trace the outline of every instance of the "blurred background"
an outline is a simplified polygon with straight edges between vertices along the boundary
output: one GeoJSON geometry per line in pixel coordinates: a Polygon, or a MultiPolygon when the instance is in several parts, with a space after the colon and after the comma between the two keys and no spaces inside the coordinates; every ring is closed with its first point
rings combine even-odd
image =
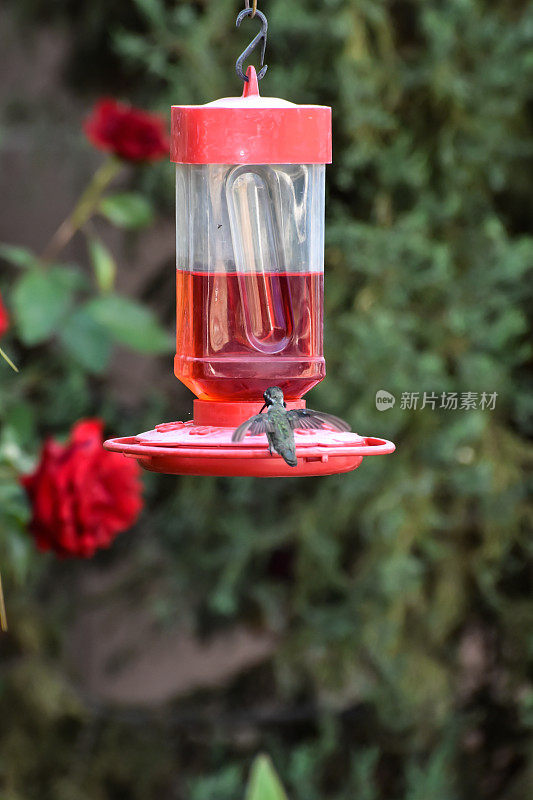
{"type": "MultiPolygon", "coordinates": [[[[64,438],[75,421],[91,415],[105,419],[107,435],[127,435],[191,414],[192,396],[172,375],[174,309],[174,170],[167,160],[122,171],[115,186],[145,199],[145,217],[122,228],[97,217],[91,228],[116,265],[116,291],[153,313],[152,338],[128,348],[124,333],[108,340],[62,324],[33,339],[15,305],[26,253],[41,252],[103,159],[82,133],[82,123],[99,97],[115,97],[169,117],[169,104],[201,103],[242,92],[233,63],[259,27],[250,21],[233,28],[241,4],[228,0],[5,0],[0,10],[0,241],[24,248],[0,266],[0,291],[14,322],[1,345],[21,368],[19,376],[0,363],[0,561],[11,631],[0,640],[0,796],[5,800],[231,800],[244,796],[245,779],[254,754],[268,751],[292,800],[524,800],[531,796],[532,657],[531,544],[526,468],[531,462],[531,354],[527,316],[531,309],[531,221],[533,6],[520,0],[263,0],[258,6],[269,18],[269,36],[261,94],[333,106],[334,163],[327,171],[325,352],[328,376],[308,397],[309,405],[342,415],[359,432],[396,441],[395,456],[365,460],[359,471],[334,477],[284,480],[144,476],[144,510],[138,523],[92,560],[63,560],[37,551],[27,531],[30,510],[17,475],[32,468],[45,436],[64,438]],[[422,393],[498,393],[493,408],[421,408],[422,393]],[[381,412],[374,401],[379,389],[396,396],[394,408],[381,412]],[[405,408],[404,394],[421,393],[417,408],[405,408]]],[[[84,236],[75,235],[60,257],[89,282],[93,271],[84,236]]]]}

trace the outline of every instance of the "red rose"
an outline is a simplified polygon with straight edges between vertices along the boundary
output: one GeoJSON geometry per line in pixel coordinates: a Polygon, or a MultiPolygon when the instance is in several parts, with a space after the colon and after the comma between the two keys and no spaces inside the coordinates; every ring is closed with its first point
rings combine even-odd
{"type": "Polygon", "coordinates": [[[9,319],[7,311],[2,301],[2,298],[0,294],[0,338],[5,333],[9,326],[9,319]]]}
{"type": "Polygon", "coordinates": [[[141,488],[137,463],[118,454],[106,452],[102,447],[103,423],[98,419],[80,421],[73,428],[69,442],[65,446],[49,439],[44,445],[40,462],[34,474],[22,477],[21,481],[26,490],[32,506],[33,515],[29,528],[40,550],[51,550],[63,557],[91,557],[97,549],[108,547],[116,536],[134,523],[142,507],[141,488]]]}
{"type": "Polygon", "coordinates": [[[94,107],[91,116],[84,122],[84,130],[91,143],[98,148],[112,153],[122,159],[135,162],[155,160],[169,155],[169,143],[164,122],[161,117],[118,102],[112,99],[102,99],[94,107]]]}

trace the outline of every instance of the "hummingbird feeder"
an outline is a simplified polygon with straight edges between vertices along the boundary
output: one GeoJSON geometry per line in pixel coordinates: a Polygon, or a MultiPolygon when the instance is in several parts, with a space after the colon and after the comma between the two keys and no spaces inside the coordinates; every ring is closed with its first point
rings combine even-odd
{"type": "MultiPolygon", "coordinates": [[[[279,455],[270,455],[265,435],[248,435],[240,442],[231,441],[234,429],[261,409],[263,391],[274,385],[282,388],[288,410],[305,408],[304,394],[324,378],[323,335],[323,289],[325,164],[331,162],[331,108],[323,106],[294,104],[279,98],[260,97],[257,81],[267,72],[263,65],[267,23],[263,13],[255,11],[263,28],[237,60],[237,73],[244,82],[243,96],[225,98],[200,106],[172,106],[171,160],[176,163],[176,301],[177,323],[175,376],[196,394],[193,421],[164,423],[145,433],[106,441],[105,448],[136,458],[145,469],[162,473],[229,476],[302,476],[340,473],[358,468],[364,456],[392,453],[395,445],[383,439],[326,429],[295,430],[297,466],[291,469],[279,455]],[[258,75],[252,65],[243,73],[243,63],[254,47],[261,46],[261,69],[258,75]]],[[[238,15],[237,26],[247,16],[255,16],[248,7],[238,15]]]]}

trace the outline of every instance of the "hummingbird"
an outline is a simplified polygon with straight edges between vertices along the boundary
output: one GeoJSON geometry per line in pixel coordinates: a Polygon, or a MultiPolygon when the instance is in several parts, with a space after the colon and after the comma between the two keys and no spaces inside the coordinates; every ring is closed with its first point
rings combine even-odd
{"type": "Polygon", "coordinates": [[[299,428],[304,429],[319,429],[327,425],[344,432],[351,430],[350,425],[342,419],[330,414],[309,409],[296,409],[287,411],[283,391],[277,386],[267,388],[263,395],[265,403],[258,414],[251,417],[236,428],[232,436],[232,441],[237,442],[242,441],[248,429],[253,436],[266,432],[270,456],[275,450],[290,467],[297,467],[297,460],[295,446],[294,430],[299,428]],[[264,408],[267,408],[267,413],[263,415],[264,408]]]}

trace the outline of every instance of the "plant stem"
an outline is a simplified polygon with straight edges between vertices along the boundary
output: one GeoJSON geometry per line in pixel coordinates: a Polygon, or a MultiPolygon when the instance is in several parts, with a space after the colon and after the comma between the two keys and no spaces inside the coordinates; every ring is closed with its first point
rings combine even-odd
{"type": "Polygon", "coordinates": [[[78,230],[84,225],[94,212],[103,192],[122,168],[123,163],[118,159],[111,157],[104,162],[95,173],[87,187],[82,194],[72,212],[60,225],[44,250],[41,257],[42,262],[47,263],[53,260],[58,254],[70,241],[78,230]]]}
{"type": "Polygon", "coordinates": [[[0,627],[3,632],[7,632],[8,628],[7,620],[7,616],[5,606],[2,584],[1,575],[0,576],[0,627]]]}
{"type": "Polygon", "coordinates": [[[3,357],[6,362],[11,366],[14,371],[18,373],[19,371],[18,369],[5,352],[0,348],[0,356],[3,357]]]}

